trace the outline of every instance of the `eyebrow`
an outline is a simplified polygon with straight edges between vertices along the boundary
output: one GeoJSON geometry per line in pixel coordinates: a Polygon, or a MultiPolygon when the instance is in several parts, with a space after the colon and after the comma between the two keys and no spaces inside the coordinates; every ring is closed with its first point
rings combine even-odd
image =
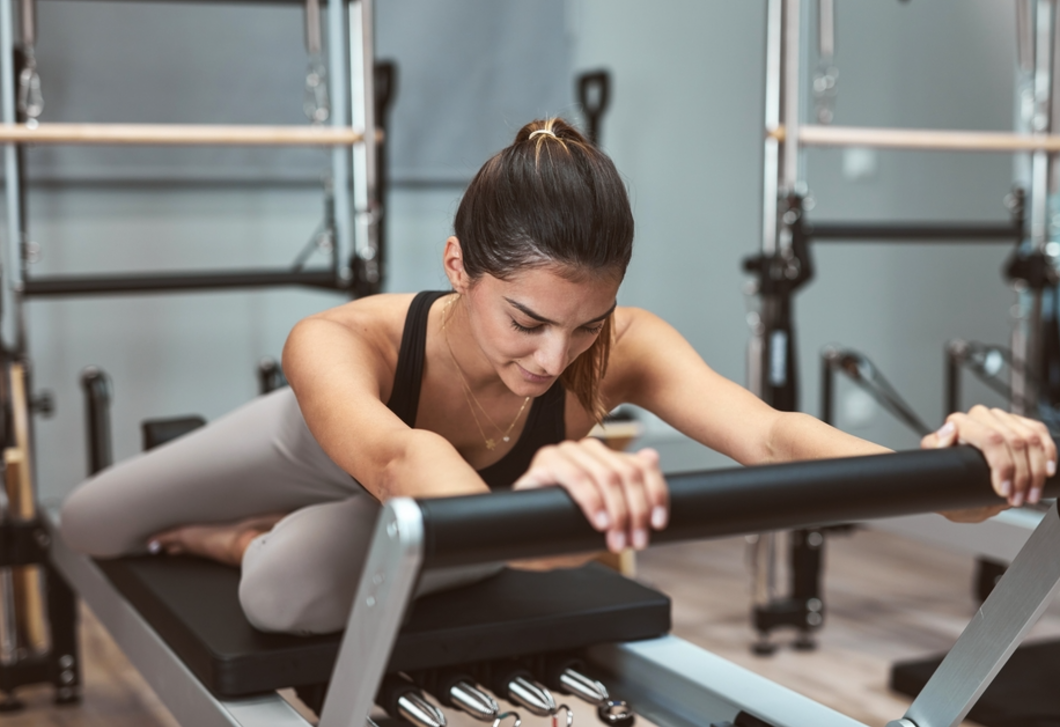
{"type": "MultiPolygon", "coordinates": [[[[504,296],[505,301],[518,310],[536,321],[546,324],[556,325],[556,323],[539,314],[522,304],[504,296]]],[[[582,324],[583,325],[588,325],[602,321],[612,314],[617,306],[617,299],[608,310],[603,314],[582,324]]]]}

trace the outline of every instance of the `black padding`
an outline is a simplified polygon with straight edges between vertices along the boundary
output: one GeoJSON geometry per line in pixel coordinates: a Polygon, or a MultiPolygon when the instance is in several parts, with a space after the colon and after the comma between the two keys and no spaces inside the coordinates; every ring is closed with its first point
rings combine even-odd
{"type": "MultiPolygon", "coordinates": [[[[653,542],[671,542],[804,527],[999,504],[1004,501],[992,491],[988,466],[979,451],[964,446],[944,449],[719,470],[667,476],[671,503],[671,521],[665,530],[652,534],[653,542]]],[[[605,548],[604,535],[591,527],[564,489],[554,487],[418,501],[424,517],[424,563],[436,567],[545,556],[605,548]]],[[[1046,481],[1045,495],[1052,498],[1060,494],[1060,474],[1046,481]]]]}
{"type": "MultiPolygon", "coordinates": [[[[541,573],[505,570],[493,578],[471,586],[422,598],[415,602],[391,656],[388,671],[424,669],[475,661],[514,657],[616,641],[627,641],[661,636],[670,630],[670,598],[595,564],[582,568],[541,573]]],[[[330,676],[340,643],[340,635],[302,637],[260,633],[248,624],[238,601],[238,571],[210,561],[187,557],[153,557],[147,556],[98,562],[111,581],[203,683],[218,697],[236,697],[286,687],[326,682],[330,676]]]]}
{"type": "MultiPolygon", "coordinates": [[[[968,714],[968,718],[987,727],[1055,727],[1060,724],[1060,691],[1056,689],[1057,678],[1060,673],[1060,640],[1023,645],[1016,650],[968,714]]],[[[917,696],[943,660],[941,656],[924,660],[901,662],[894,665],[891,672],[891,690],[913,697],[917,696]]]]}
{"type": "Polygon", "coordinates": [[[144,420],[141,424],[143,439],[143,450],[147,451],[186,434],[205,425],[207,421],[199,415],[159,419],[144,420]]]}

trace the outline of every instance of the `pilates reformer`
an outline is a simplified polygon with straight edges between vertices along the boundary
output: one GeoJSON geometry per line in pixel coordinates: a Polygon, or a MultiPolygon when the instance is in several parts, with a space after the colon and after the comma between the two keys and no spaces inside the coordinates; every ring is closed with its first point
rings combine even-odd
{"type": "MultiPolygon", "coordinates": [[[[1056,4],[1050,0],[1016,0],[1018,65],[1017,97],[1034,99],[1022,105],[1016,133],[832,126],[839,79],[835,64],[835,0],[816,0],[816,61],[810,90],[816,123],[805,123],[802,76],[808,58],[804,28],[810,21],[810,4],[797,0],[769,0],[767,14],[766,98],[764,131],[763,242],[759,253],[744,260],[744,270],[753,277],[747,291],[757,299],[757,309],[749,315],[748,388],[780,410],[798,410],[798,381],[794,296],[812,280],[815,271],[811,250],[812,242],[1011,243],[1014,248],[1003,275],[1020,296],[1012,332],[1010,400],[1014,412],[1034,417],[1043,391],[1047,334],[1043,316],[1043,297],[1058,284],[1055,232],[1050,233],[1049,195],[1056,192],[1055,156],[1060,147],[1056,118],[1060,118],[1057,69],[1056,4]],[[1008,223],[811,222],[807,215],[810,195],[800,154],[808,147],[853,147],[1014,154],[1023,166],[1015,189],[1004,199],[1011,217],[1008,223]]],[[[777,544],[774,535],[764,533],[752,548],[754,602],[751,613],[758,635],[755,652],[772,653],[771,631],[782,626],[797,629],[796,647],[813,648],[813,632],[822,625],[824,610],[820,584],[821,562],[825,538],[816,530],[791,535],[790,564],[792,586],[781,596],[776,581],[777,544]],[[806,548],[808,538],[820,545],[806,548]]],[[[1018,540],[1030,531],[1010,522],[999,530],[992,523],[982,527],[1007,532],[1015,526],[1018,540]]]]}
{"type": "MultiPolygon", "coordinates": [[[[257,633],[245,622],[236,597],[237,571],[207,561],[176,557],[139,557],[100,562],[72,553],[55,538],[51,551],[53,565],[80,593],[180,723],[192,725],[300,725],[306,722],[273,689],[330,682],[320,710],[322,727],[382,722],[377,703],[417,725],[444,724],[441,710],[414,689],[427,684],[448,705],[456,683],[481,692],[474,684],[450,680],[448,693],[437,690],[438,680],[456,672],[500,692],[495,675],[514,662],[519,672],[545,682],[548,660],[578,665],[574,673],[605,683],[612,696],[629,701],[637,713],[659,725],[698,725],[854,727],[857,722],[669,635],[669,599],[599,567],[541,573],[507,571],[470,587],[409,601],[421,570],[597,550],[603,540],[561,488],[545,489],[433,500],[393,499],[382,510],[345,634],[308,638],[257,633]]],[[[654,540],[668,542],[984,505],[996,501],[985,462],[975,450],[960,448],[670,476],[672,522],[654,540]]],[[[960,723],[1060,586],[1060,518],[1055,505],[908,712],[891,727],[939,727],[960,723]]],[[[1060,478],[1047,484],[1049,495],[1060,494],[1060,478]]]]}

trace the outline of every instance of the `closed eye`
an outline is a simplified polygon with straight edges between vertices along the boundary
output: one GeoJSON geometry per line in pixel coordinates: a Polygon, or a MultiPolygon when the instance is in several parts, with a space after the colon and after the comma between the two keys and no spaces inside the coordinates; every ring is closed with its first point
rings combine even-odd
{"type": "Polygon", "coordinates": [[[515,319],[511,319],[511,323],[513,328],[517,331],[524,333],[533,333],[539,331],[541,328],[541,326],[529,326],[531,327],[524,326],[518,323],[515,319]]]}

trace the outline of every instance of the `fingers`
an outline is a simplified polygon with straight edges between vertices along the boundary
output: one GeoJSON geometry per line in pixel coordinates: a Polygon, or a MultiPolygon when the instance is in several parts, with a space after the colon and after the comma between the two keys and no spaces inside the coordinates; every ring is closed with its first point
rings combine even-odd
{"type": "Polygon", "coordinates": [[[991,482],[996,492],[1007,499],[1010,505],[1018,507],[1026,502],[1035,503],[1040,501],[1045,480],[1056,473],[1057,447],[1043,423],[1000,410],[977,406],[966,413],[951,414],[943,428],[923,438],[921,446],[925,448],[946,447],[959,442],[970,444],[981,450],[991,469],[991,482]]]}
{"type": "Polygon", "coordinates": [[[565,488],[595,528],[606,533],[608,549],[617,552],[628,546],[641,549],[647,546],[651,529],[662,529],[668,523],[668,491],[660,470],[658,454],[653,450],[643,450],[635,454],[615,452],[593,438],[577,442],[566,442],[539,450],[526,474],[514,484],[516,489],[557,484],[565,488]]]}

